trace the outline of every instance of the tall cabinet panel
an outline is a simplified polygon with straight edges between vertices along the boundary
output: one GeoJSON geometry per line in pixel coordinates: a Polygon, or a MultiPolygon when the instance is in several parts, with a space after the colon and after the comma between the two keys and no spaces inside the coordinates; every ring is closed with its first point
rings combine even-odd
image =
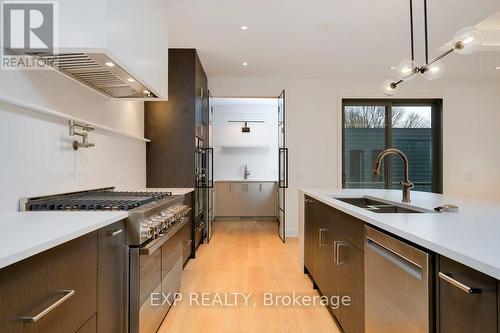
{"type": "Polygon", "coordinates": [[[195,49],[169,49],[169,102],[145,102],[145,136],[152,141],[147,144],[147,186],[151,188],[195,188],[195,193],[193,197],[192,234],[192,244],[193,258],[197,247],[204,237],[205,211],[209,210],[207,196],[207,183],[210,164],[207,160],[208,136],[208,93],[207,78],[195,49]]]}

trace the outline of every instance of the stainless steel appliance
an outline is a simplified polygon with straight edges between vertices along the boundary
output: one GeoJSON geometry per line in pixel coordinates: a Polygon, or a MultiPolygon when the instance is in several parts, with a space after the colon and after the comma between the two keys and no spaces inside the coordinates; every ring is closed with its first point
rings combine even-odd
{"type": "Polygon", "coordinates": [[[194,238],[196,247],[200,244],[202,240],[211,238],[211,229],[207,224],[210,219],[210,214],[212,214],[212,191],[214,186],[213,177],[213,148],[209,147],[205,147],[204,141],[196,136],[196,149],[195,164],[196,178],[195,201],[195,234],[194,238]]]}
{"type": "Polygon", "coordinates": [[[130,333],[148,333],[156,332],[169,309],[174,296],[180,289],[180,282],[183,265],[181,234],[177,232],[186,224],[191,222],[191,207],[183,205],[184,196],[174,196],[169,192],[116,192],[113,187],[101,189],[23,199],[21,201],[21,210],[44,211],[53,211],[57,210],[72,211],[127,210],[129,215],[125,227],[126,235],[128,262],[128,271],[123,273],[128,277],[127,284],[128,288],[124,291],[128,296],[128,325],[130,333]],[[151,302],[154,296],[161,301],[157,304],[151,302]],[[162,302],[163,298],[162,294],[167,296],[168,302],[162,302]]]}
{"type": "Polygon", "coordinates": [[[137,78],[132,77],[126,70],[117,63],[111,60],[111,57],[104,53],[61,53],[57,54],[42,52],[29,52],[28,55],[39,58],[56,70],[65,75],[79,82],[112,98],[146,98],[157,99],[158,97],[137,78]]]}
{"type": "Polygon", "coordinates": [[[365,333],[372,333],[423,333],[432,331],[431,310],[432,312],[431,293],[432,289],[431,285],[430,262],[430,254],[369,227],[366,226],[365,256],[365,333]]]}
{"type": "Polygon", "coordinates": [[[129,300],[130,318],[129,316],[130,333],[148,333],[156,332],[161,324],[171,305],[176,293],[180,291],[181,274],[183,266],[182,243],[179,231],[186,223],[190,223],[190,217],[191,209],[182,205],[183,198],[174,198],[173,200],[152,207],[144,206],[144,211],[140,210],[135,211],[129,217],[133,222],[136,218],[144,223],[138,243],[129,244],[130,248],[130,277],[129,300]],[[164,296],[168,301],[164,303],[164,296]]]}

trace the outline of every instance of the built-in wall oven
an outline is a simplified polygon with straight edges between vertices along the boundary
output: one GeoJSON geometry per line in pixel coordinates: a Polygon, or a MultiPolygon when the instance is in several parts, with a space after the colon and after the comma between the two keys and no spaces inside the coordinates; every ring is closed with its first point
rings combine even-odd
{"type": "Polygon", "coordinates": [[[195,203],[194,205],[195,209],[194,217],[195,221],[195,246],[198,246],[207,235],[206,227],[207,215],[206,213],[210,211],[209,202],[209,190],[213,188],[213,148],[209,147],[205,147],[204,141],[198,137],[195,138],[196,144],[195,164],[196,176],[195,203]]]}

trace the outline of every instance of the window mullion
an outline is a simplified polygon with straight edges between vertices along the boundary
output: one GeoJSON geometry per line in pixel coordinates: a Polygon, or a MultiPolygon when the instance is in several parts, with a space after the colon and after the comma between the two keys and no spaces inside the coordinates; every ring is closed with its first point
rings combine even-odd
{"type": "MultiPolygon", "coordinates": [[[[386,107],[386,140],[385,149],[392,148],[392,102],[387,102],[386,107]]],[[[391,156],[388,156],[385,161],[386,169],[385,173],[386,177],[385,187],[388,189],[392,189],[392,160],[391,156]]]]}

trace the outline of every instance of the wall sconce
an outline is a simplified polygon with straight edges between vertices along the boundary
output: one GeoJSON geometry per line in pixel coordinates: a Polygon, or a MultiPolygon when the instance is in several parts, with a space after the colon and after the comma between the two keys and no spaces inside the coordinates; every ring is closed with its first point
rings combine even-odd
{"type": "Polygon", "coordinates": [[[249,133],[251,132],[251,128],[248,125],[248,123],[265,123],[265,121],[227,121],[230,123],[244,123],[244,126],[242,128],[242,133],[249,133]]]}

